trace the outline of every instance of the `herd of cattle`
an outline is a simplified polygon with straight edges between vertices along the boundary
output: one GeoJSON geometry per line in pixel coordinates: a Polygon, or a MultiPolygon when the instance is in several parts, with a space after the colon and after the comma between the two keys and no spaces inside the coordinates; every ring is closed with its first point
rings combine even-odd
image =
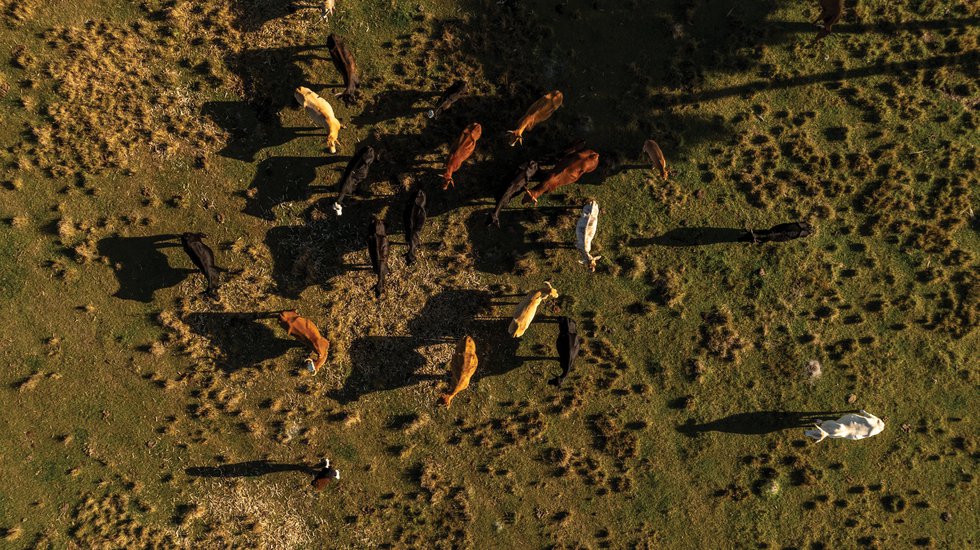
{"type": "MultiPolygon", "coordinates": [[[[567,147],[552,159],[529,160],[517,167],[515,176],[499,195],[495,208],[488,216],[486,224],[499,227],[501,210],[518,194],[523,194],[522,203],[536,203],[541,196],[576,182],[599,167],[599,154],[580,140],[567,147]],[[552,169],[542,169],[542,164],[554,164],[552,169]]],[[[306,359],[306,367],[314,376],[327,361],[329,344],[312,321],[299,316],[295,310],[278,312],[278,320],[287,333],[311,349],[315,358],[306,359]]],[[[312,121],[327,132],[326,147],[334,154],[340,145],[339,134],[343,126],[327,100],[305,87],[295,89],[296,100],[312,121]]],[[[466,334],[458,341],[450,365],[451,389],[438,398],[448,408],[456,395],[467,388],[478,364],[476,342],[466,334]]],[[[879,433],[884,425],[880,419],[862,411],[862,415],[848,415],[836,422],[828,421],[805,433],[819,441],[826,437],[859,439],[879,433]]],[[[339,194],[332,207],[337,216],[342,216],[344,199],[355,192],[368,178],[371,167],[378,155],[373,147],[367,145],[357,150],[346,165],[339,182],[339,194]]],[[[354,57],[342,39],[331,33],[326,41],[332,61],[344,80],[344,89],[336,95],[347,104],[357,103],[360,75],[354,57]]],[[[510,147],[522,144],[525,134],[550,118],[562,105],[565,96],[555,89],[535,101],[507,134],[510,147]]],[[[410,193],[403,217],[405,238],[408,245],[406,263],[410,265],[417,259],[426,217],[426,195],[417,185],[410,193]]],[[[202,241],[207,235],[200,233],[185,233],[181,235],[182,246],[207,281],[206,297],[216,298],[221,268],[216,266],[213,251],[202,241]]],[[[368,227],[366,241],[373,270],[377,278],[373,293],[379,298],[383,297],[388,269],[389,243],[384,221],[373,218],[368,227]]],[[[443,176],[443,191],[455,186],[453,176],[473,154],[484,132],[481,124],[473,121],[451,145],[443,176]]],[[[558,320],[559,333],[556,343],[561,373],[548,383],[558,386],[570,374],[581,345],[575,321],[562,315],[558,320]]],[[[598,226],[599,204],[591,199],[584,207],[576,227],[576,244],[583,264],[593,273],[601,256],[592,256],[591,251],[598,226]]],[[[511,337],[520,338],[528,329],[541,303],[559,296],[549,281],[544,286],[529,293],[516,307],[508,331],[511,337]]],[[[814,229],[804,221],[776,225],[768,230],[747,230],[739,240],[754,243],[784,241],[810,235],[814,229]]],[[[437,118],[468,93],[466,81],[458,81],[449,86],[425,116],[437,118]]],[[[642,144],[642,151],[665,181],[669,175],[666,159],[659,145],[652,139],[642,144]]],[[[818,38],[825,36],[840,17],[841,0],[821,0],[823,29],[818,38]]],[[[319,488],[328,479],[339,478],[339,473],[327,462],[313,484],[319,488]]],[[[334,0],[327,0],[324,6],[324,17],[334,12],[334,0]]]]}

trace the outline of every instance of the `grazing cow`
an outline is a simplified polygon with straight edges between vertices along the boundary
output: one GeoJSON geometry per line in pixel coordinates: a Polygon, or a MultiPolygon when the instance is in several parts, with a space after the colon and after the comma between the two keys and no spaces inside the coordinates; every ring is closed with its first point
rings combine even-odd
{"type": "Polygon", "coordinates": [[[305,87],[298,87],[295,92],[295,97],[310,118],[314,121],[316,125],[328,131],[327,142],[327,146],[331,154],[336,153],[339,145],[338,137],[341,127],[341,123],[335,116],[333,109],[327,101],[312,91],[305,87]]]}
{"type": "Polygon", "coordinates": [[[559,318],[559,334],[557,338],[556,345],[562,370],[561,374],[548,382],[552,385],[560,386],[569,373],[574,364],[580,349],[581,341],[577,333],[577,323],[564,316],[559,318]]]}
{"type": "Polygon", "coordinates": [[[314,475],[311,485],[315,491],[320,492],[332,481],[339,481],[340,477],[340,471],[330,466],[330,461],[328,458],[324,458],[321,468],[314,475]]]}
{"type": "Polygon", "coordinates": [[[437,117],[447,110],[467,93],[467,81],[457,81],[444,92],[437,103],[436,108],[427,111],[427,117],[431,119],[437,117]]]}
{"type": "Polygon", "coordinates": [[[482,134],[482,126],[475,122],[466,127],[466,128],[452,146],[450,150],[450,154],[443,177],[444,181],[443,191],[447,189],[451,186],[455,186],[453,179],[453,173],[460,169],[464,161],[468,159],[474,151],[477,142],[480,138],[482,134]]]}
{"type": "Polygon", "coordinates": [[[535,316],[538,306],[545,300],[549,298],[556,299],[559,294],[552,286],[550,282],[545,282],[545,287],[531,292],[519,303],[515,309],[513,319],[509,327],[508,331],[511,336],[517,338],[521,337],[525,332],[535,316]]]}
{"type": "Polygon", "coordinates": [[[414,263],[420,243],[420,234],[426,220],[427,215],[425,207],[426,205],[426,196],[420,187],[416,187],[411,194],[410,198],[405,210],[403,219],[405,236],[409,248],[406,257],[406,262],[409,266],[414,263]]]}
{"type": "Polygon", "coordinates": [[[812,438],[819,442],[828,437],[856,440],[863,439],[876,435],[882,431],[885,426],[882,420],[862,409],[859,414],[847,414],[835,421],[830,420],[822,422],[818,420],[815,425],[817,429],[805,431],[805,436],[812,438]]]}
{"type": "Polygon", "coordinates": [[[593,200],[588,203],[583,209],[582,214],[576,226],[577,247],[583,258],[578,262],[586,265],[592,273],[595,271],[596,263],[602,256],[591,256],[592,243],[597,229],[599,209],[597,202],[593,200]]]}
{"type": "Polygon", "coordinates": [[[334,13],[335,9],[335,0],[323,0],[322,7],[322,18],[325,20],[334,13]]]}
{"type": "Polygon", "coordinates": [[[219,272],[223,270],[216,266],[212,249],[205,244],[202,239],[207,238],[207,234],[186,232],[180,235],[181,245],[194,264],[201,272],[205,276],[207,283],[207,287],[203,294],[213,298],[217,298],[217,291],[219,284],[219,272]]]}
{"type": "Polygon", "coordinates": [[[665,158],[658,144],[654,140],[650,139],[645,142],[642,150],[649,158],[653,164],[655,169],[659,168],[661,175],[664,180],[668,179],[668,172],[665,158]]]}
{"type": "Polygon", "coordinates": [[[586,149],[577,152],[562,159],[552,170],[545,172],[544,181],[533,188],[528,190],[521,203],[537,202],[539,197],[544,194],[553,191],[559,187],[577,182],[582,176],[595,170],[599,162],[599,155],[594,151],[586,149]]]}
{"type": "Polygon", "coordinates": [[[358,68],[352,54],[345,44],[344,40],[331,33],[327,39],[327,44],[333,63],[338,71],[342,75],[344,82],[345,90],[337,94],[346,104],[350,105],[356,101],[357,87],[360,81],[360,77],[358,68]]]}
{"type": "Polygon", "coordinates": [[[466,389],[469,385],[470,379],[477,369],[478,363],[478,358],[476,352],[475,341],[469,336],[464,336],[457,343],[450,367],[452,379],[450,393],[440,395],[439,401],[448,408],[456,395],[466,389]]]}
{"type": "Polygon", "coordinates": [[[389,242],[385,230],[385,226],[383,221],[378,218],[369,223],[367,239],[368,249],[372,264],[373,270],[377,277],[378,281],[375,287],[375,295],[379,298],[383,296],[385,280],[388,272],[388,264],[389,242]]]}
{"type": "Polygon", "coordinates": [[[523,144],[523,133],[532,129],[538,124],[548,119],[563,103],[563,95],[559,90],[554,90],[533,103],[518,123],[518,128],[512,131],[508,131],[510,138],[510,145],[514,146],[519,143],[523,144]]]}
{"type": "Polygon", "coordinates": [[[827,36],[831,33],[832,26],[840,20],[844,5],[843,0],[820,0],[821,12],[819,19],[822,27],[814,41],[820,40],[827,36]]]}
{"type": "Polygon", "coordinates": [[[309,357],[306,361],[306,367],[315,376],[326,360],[330,343],[322,337],[318,329],[312,321],[299,316],[295,310],[288,310],[280,313],[278,317],[279,322],[287,331],[287,335],[292,336],[312,349],[318,355],[315,364],[309,357]]]}
{"type": "Polygon", "coordinates": [[[368,176],[371,165],[376,159],[376,154],[374,148],[370,146],[366,146],[357,151],[348,163],[344,171],[340,181],[341,185],[341,190],[337,200],[332,207],[338,216],[342,215],[343,208],[341,203],[347,195],[351,194],[365,181],[368,176]]]}
{"type": "Polygon", "coordinates": [[[489,215],[487,220],[486,225],[494,225],[499,228],[500,226],[499,215],[503,207],[509,204],[513,196],[525,189],[528,184],[537,172],[539,167],[538,163],[532,160],[524,163],[520,166],[519,171],[504,192],[497,202],[495,210],[489,215]]]}
{"type": "Polygon", "coordinates": [[[779,224],[767,230],[748,230],[746,234],[739,239],[744,242],[762,243],[767,242],[781,242],[809,236],[813,233],[813,228],[808,222],[792,222],[788,223],[779,224]]]}

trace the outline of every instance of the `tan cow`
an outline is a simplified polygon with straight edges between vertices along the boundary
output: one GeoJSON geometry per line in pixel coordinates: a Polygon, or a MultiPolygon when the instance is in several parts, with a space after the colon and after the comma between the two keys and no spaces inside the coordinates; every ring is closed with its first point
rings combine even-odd
{"type": "Polygon", "coordinates": [[[522,136],[524,132],[532,129],[538,124],[548,119],[563,103],[563,96],[560,91],[556,90],[548,93],[533,104],[527,111],[518,123],[518,128],[513,131],[508,131],[510,138],[510,145],[514,146],[519,143],[523,143],[522,136]]]}
{"type": "Polygon", "coordinates": [[[329,343],[326,339],[322,337],[319,331],[312,321],[299,316],[295,310],[281,312],[278,318],[279,322],[287,331],[287,335],[292,336],[312,349],[318,355],[315,364],[309,357],[306,362],[308,369],[315,375],[325,362],[327,358],[329,343]]]}
{"type": "Polygon", "coordinates": [[[517,338],[521,337],[525,332],[533,320],[539,305],[545,300],[549,298],[555,299],[559,296],[558,292],[553,288],[550,282],[545,282],[545,287],[534,291],[530,293],[519,303],[515,309],[514,316],[508,330],[511,336],[517,338]]]}
{"type": "Polygon", "coordinates": [[[335,0],[323,0],[322,7],[322,18],[326,20],[330,16],[334,14],[335,8],[335,0]]]}
{"type": "Polygon", "coordinates": [[[296,99],[316,125],[328,131],[327,144],[330,153],[336,153],[339,145],[338,136],[341,125],[340,121],[336,118],[333,110],[330,104],[324,99],[312,91],[305,87],[298,87],[294,94],[296,99]]]}
{"type": "Polygon", "coordinates": [[[477,369],[478,361],[474,340],[469,335],[462,337],[458,342],[454,354],[452,358],[450,367],[452,379],[452,388],[450,393],[440,395],[439,401],[448,408],[456,395],[466,389],[469,385],[470,379],[477,369]]]}
{"type": "Polygon", "coordinates": [[[645,142],[643,146],[643,151],[649,158],[653,164],[654,169],[659,168],[661,175],[665,181],[668,177],[668,172],[665,158],[658,144],[654,140],[650,139],[645,142]]]}

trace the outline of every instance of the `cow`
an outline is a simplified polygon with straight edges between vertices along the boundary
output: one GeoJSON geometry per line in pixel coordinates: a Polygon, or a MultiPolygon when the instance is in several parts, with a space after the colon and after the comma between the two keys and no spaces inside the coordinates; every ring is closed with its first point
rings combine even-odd
{"type": "Polygon", "coordinates": [[[327,20],[329,16],[333,15],[335,10],[335,6],[336,0],[323,0],[322,5],[322,19],[327,20]]]}
{"type": "Polygon", "coordinates": [[[372,265],[373,270],[377,277],[377,283],[375,287],[375,294],[378,299],[383,296],[385,280],[389,269],[387,265],[389,249],[389,242],[385,230],[385,223],[380,219],[375,219],[369,223],[367,238],[368,249],[372,265]]]}
{"type": "Polygon", "coordinates": [[[654,140],[650,139],[644,143],[642,151],[647,155],[652,163],[654,169],[659,169],[661,176],[665,181],[668,177],[668,172],[665,158],[658,144],[654,140]]]}
{"type": "Polygon", "coordinates": [[[312,91],[305,87],[298,87],[295,92],[295,97],[310,118],[314,121],[316,125],[328,131],[327,142],[327,146],[331,154],[336,153],[339,145],[338,137],[341,126],[341,122],[335,116],[333,109],[327,101],[312,91]]]}
{"type": "Polygon", "coordinates": [[[470,336],[466,335],[458,341],[452,358],[450,368],[452,380],[450,393],[440,395],[439,402],[449,408],[454,397],[468,387],[470,381],[478,366],[475,342],[470,336]]]}
{"type": "Polygon", "coordinates": [[[828,437],[855,440],[864,439],[876,435],[882,431],[885,426],[882,420],[862,409],[859,414],[847,414],[835,421],[829,420],[815,423],[816,429],[804,431],[804,435],[814,439],[819,442],[828,437]]]}
{"type": "Polygon", "coordinates": [[[288,310],[279,313],[278,319],[282,327],[287,330],[287,335],[292,336],[312,349],[318,355],[315,364],[311,358],[307,358],[306,363],[307,369],[315,376],[327,359],[329,346],[329,342],[322,337],[318,329],[312,321],[299,316],[296,310],[288,310]]]}
{"type": "Polygon", "coordinates": [[[541,164],[553,164],[558,162],[562,159],[585,149],[587,144],[584,139],[579,138],[565,146],[561,151],[545,157],[541,159],[541,164]]]}
{"type": "Polygon", "coordinates": [[[555,90],[548,93],[531,105],[524,115],[518,122],[518,126],[516,130],[508,131],[510,138],[509,146],[514,146],[519,143],[523,144],[523,133],[532,129],[538,124],[548,119],[563,104],[563,95],[559,90],[555,90]]]}
{"type": "Polygon", "coordinates": [[[478,123],[474,122],[465,128],[462,133],[452,146],[450,150],[450,154],[443,177],[444,181],[443,190],[447,190],[450,186],[455,186],[453,178],[453,173],[460,169],[464,161],[468,159],[474,151],[477,142],[480,138],[482,134],[482,126],[478,123]]]}
{"type": "Polygon", "coordinates": [[[537,172],[539,168],[538,163],[532,160],[524,163],[520,165],[519,170],[497,202],[495,210],[489,215],[486,224],[487,226],[494,225],[499,228],[500,226],[499,216],[502,208],[508,205],[513,196],[525,189],[528,184],[537,172]]]}
{"type": "Polygon", "coordinates": [[[372,146],[366,146],[357,151],[346,166],[340,181],[341,186],[341,190],[337,200],[332,207],[337,216],[341,216],[343,209],[341,203],[347,195],[351,194],[367,179],[371,165],[376,159],[376,152],[372,146]]]}
{"type": "Polygon", "coordinates": [[[345,90],[337,94],[345,104],[350,105],[356,101],[357,87],[360,82],[360,76],[358,68],[352,54],[346,45],[343,39],[331,33],[327,39],[327,47],[330,53],[331,59],[334,65],[343,78],[344,82],[345,90]]]}
{"type": "Polygon", "coordinates": [[[522,203],[537,202],[539,197],[562,186],[577,182],[582,176],[595,170],[599,162],[599,155],[593,150],[585,149],[565,157],[551,170],[545,172],[543,181],[533,188],[526,191],[526,195],[522,198],[522,203]]]}
{"type": "Polygon", "coordinates": [[[427,117],[432,119],[437,117],[447,110],[467,93],[468,89],[467,82],[460,80],[451,85],[442,95],[437,103],[436,107],[427,111],[427,117]]]}
{"type": "Polygon", "coordinates": [[[571,320],[567,317],[561,316],[558,321],[559,327],[559,334],[556,341],[557,350],[562,371],[559,376],[549,380],[549,384],[560,387],[565,378],[568,376],[580,350],[581,340],[577,332],[577,325],[575,321],[571,320]]]}
{"type": "Polygon", "coordinates": [[[594,272],[596,267],[596,263],[602,256],[591,256],[592,243],[597,229],[599,210],[597,202],[593,200],[584,207],[576,227],[577,247],[583,258],[578,263],[586,265],[590,271],[594,272]]]}
{"type": "Polygon", "coordinates": [[[813,233],[813,228],[808,222],[793,222],[787,223],[779,224],[767,230],[753,230],[749,229],[739,240],[743,242],[761,243],[768,242],[781,242],[809,236],[813,233]]]}
{"type": "Polygon", "coordinates": [[[425,207],[426,205],[426,196],[420,187],[416,187],[411,194],[403,216],[405,237],[409,248],[406,257],[406,264],[410,265],[414,263],[420,243],[420,235],[426,220],[427,215],[425,207]]]}
{"type": "Polygon", "coordinates": [[[331,467],[329,458],[324,458],[320,469],[315,472],[311,485],[314,491],[319,492],[323,490],[331,481],[339,481],[340,477],[340,471],[331,467]]]}
{"type": "Polygon", "coordinates": [[[201,272],[204,276],[207,282],[207,287],[203,294],[211,298],[217,298],[217,292],[219,285],[219,272],[224,270],[216,266],[213,251],[201,240],[208,237],[203,233],[197,233],[185,232],[180,235],[180,240],[183,248],[194,264],[201,272]]]}
{"type": "Polygon", "coordinates": [[[518,338],[523,335],[532,321],[540,304],[545,300],[550,298],[554,299],[558,298],[559,294],[552,286],[550,282],[545,282],[545,287],[531,292],[519,303],[515,309],[513,318],[508,330],[511,337],[518,338]]]}
{"type": "Polygon", "coordinates": [[[844,0],[820,0],[821,13],[819,17],[819,22],[822,26],[820,31],[814,41],[819,41],[830,34],[833,26],[839,21],[842,15],[844,4],[844,0]]]}

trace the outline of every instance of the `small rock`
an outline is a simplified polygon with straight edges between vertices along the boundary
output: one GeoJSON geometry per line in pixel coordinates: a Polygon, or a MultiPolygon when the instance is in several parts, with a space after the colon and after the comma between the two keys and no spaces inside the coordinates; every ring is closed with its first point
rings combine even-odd
{"type": "Polygon", "coordinates": [[[847,398],[846,402],[849,404],[853,404],[857,401],[857,397],[856,394],[851,393],[847,398]]]}
{"type": "Polygon", "coordinates": [[[944,512],[940,515],[940,519],[945,522],[947,522],[951,521],[952,517],[952,515],[948,512],[944,512]]]}
{"type": "Polygon", "coordinates": [[[699,189],[695,191],[694,195],[696,199],[701,199],[704,197],[705,193],[703,189],[699,189]]]}

